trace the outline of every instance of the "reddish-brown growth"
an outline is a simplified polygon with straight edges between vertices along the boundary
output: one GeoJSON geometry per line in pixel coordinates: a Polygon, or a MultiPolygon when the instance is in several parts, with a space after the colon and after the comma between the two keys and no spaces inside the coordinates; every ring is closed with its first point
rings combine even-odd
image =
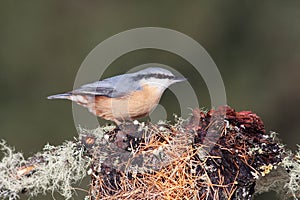
{"type": "Polygon", "coordinates": [[[90,150],[95,160],[92,167],[94,173],[92,177],[93,182],[90,191],[90,199],[204,199],[208,200],[229,199],[252,199],[255,183],[258,177],[266,175],[272,167],[280,163],[282,150],[270,135],[265,131],[263,123],[257,115],[248,111],[236,112],[229,107],[225,106],[216,110],[212,110],[207,113],[195,109],[193,115],[188,121],[171,126],[161,125],[150,125],[144,130],[135,129],[122,130],[122,140],[118,139],[118,135],[111,134],[111,142],[118,141],[118,147],[109,154],[116,155],[114,158],[110,157],[104,160],[97,159],[97,149],[103,151],[103,146],[96,145],[90,150]],[[123,145],[119,144],[123,141],[123,145]]]}

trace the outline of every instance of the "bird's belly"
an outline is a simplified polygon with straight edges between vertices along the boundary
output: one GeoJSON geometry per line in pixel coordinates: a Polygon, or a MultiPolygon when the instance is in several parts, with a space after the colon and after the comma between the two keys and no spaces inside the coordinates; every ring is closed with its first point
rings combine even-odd
{"type": "Polygon", "coordinates": [[[94,106],[92,103],[92,107],[89,107],[89,110],[98,116],[107,120],[118,121],[119,122],[138,118],[146,116],[156,107],[161,97],[161,93],[153,88],[148,87],[144,87],[143,90],[136,91],[130,95],[119,98],[111,98],[104,96],[96,96],[94,106]]]}

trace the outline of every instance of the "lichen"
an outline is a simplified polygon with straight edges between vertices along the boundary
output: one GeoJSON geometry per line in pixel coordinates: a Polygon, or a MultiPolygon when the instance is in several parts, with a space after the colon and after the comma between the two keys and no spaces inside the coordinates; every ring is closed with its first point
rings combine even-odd
{"type": "Polygon", "coordinates": [[[84,148],[77,145],[76,143],[68,141],[57,147],[47,144],[42,151],[36,154],[32,157],[26,160],[21,153],[15,153],[13,148],[7,146],[3,140],[0,144],[1,151],[4,155],[0,163],[0,198],[13,200],[19,198],[18,193],[27,191],[30,196],[34,196],[48,192],[52,193],[57,192],[67,199],[71,199],[74,189],[72,185],[85,177],[87,168],[90,160],[84,157],[84,148]]]}
{"type": "Polygon", "coordinates": [[[285,185],[286,188],[288,188],[288,195],[293,195],[291,196],[295,199],[298,199],[300,196],[300,145],[298,145],[298,151],[294,152],[296,153],[294,154],[290,151],[288,151],[288,156],[286,156],[283,160],[282,164],[285,168],[289,175],[289,178],[286,184],[285,185]]]}

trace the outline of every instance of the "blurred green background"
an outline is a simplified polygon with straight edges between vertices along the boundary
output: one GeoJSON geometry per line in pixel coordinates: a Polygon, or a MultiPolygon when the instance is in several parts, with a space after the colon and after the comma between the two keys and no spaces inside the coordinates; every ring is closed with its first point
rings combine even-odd
{"type": "MultiPolygon", "coordinates": [[[[0,137],[26,155],[30,155],[39,150],[47,143],[57,145],[66,140],[72,140],[77,134],[73,121],[71,103],[67,101],[52,101],[45,99],[49,95],[72,89],[74,80],[80,65],[90,51],[98,44],[112,35],[129,29],[148,26],[170,28],[181,32],[195,39],[208,51],[220,70],[227,92],[228,104],[237,110],[251,110],[261,116],[265,123],[267,130],[273,130],[280,133],[280,136],[289,147],[295,149],[300,140],[299,116],[300,84],[299,76],[300,72],[300,1],[191,1],[187,2],[173,1],[79,1],[75,0],[31,1],[17,1],[11,0],[0,2],[0,88],[1,92],[0,105],[0,137]]],[[[204,81],[194,73],[191,66],[176,55],[156,50],[145,50],[130,53],[121,57],[113,63],[104,75],[106,77],[126,72],[130,68],[144,63],[155,62],[173,66],[184,74],[189,80],[198,94],[201,106],[210,107],[210,101],[204,81]]],[[[169,103],[173,93],[167,91],[162,99],[162,104],[169,103]]],[[[271,196],[265,195],[256,198],[267,199],[271,196]]],[[[52,199],[50,195],[36,199],[52,199]]]]}

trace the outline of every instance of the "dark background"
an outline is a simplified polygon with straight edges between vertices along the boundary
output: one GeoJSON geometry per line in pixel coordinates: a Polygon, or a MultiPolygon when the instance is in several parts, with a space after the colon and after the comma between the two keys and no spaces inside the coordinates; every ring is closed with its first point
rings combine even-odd
{"type": "MultiPolygon", "coordinates": [[[[73,121],[71,103],[67,101],[52,101],[45,99],[48,95],[72,89],[76,73],[87,54],[98,44],[112,35],[129,29],[148,26],[170,28],[181,32],[195,39],[208,51],[220,70],[227,92],[228,104],[237,110],[251,110],[261,116],[268,130],[279,132],[281,138],[289,147],[295,149],[300,140],[299,132],[300,92],[299,76],[300,68],[300,1],[225,1],[190,1],[185,3],[178,1],[79,1],[9,1],[0,2],[0,88],[1,92],[0,105],[0,137],[26,155],[30,155],[39,150],[47,143],[55,145],[61,144],[65,140],[72,140],[77,134],[73,121]]],[[[121,57],[113,63],[104,75],[106,77],[122,73],[137,65],[150,62],[164,63],[183,71],[199,95],[200,104],[207,109],[210,105],[207,90],[201,78],[193,75],[192,67],[175,55],[157,50],[144,50],[130,53],[121,57]]],[[[162,99],[162,104],[169,102],[173,94],[167,91],[162,99]]],[[[262,195],[260,199],[267,199],[269,195],[262,195]]],[[[37,199],[47,199],[43,196],[37,199]]]]}

